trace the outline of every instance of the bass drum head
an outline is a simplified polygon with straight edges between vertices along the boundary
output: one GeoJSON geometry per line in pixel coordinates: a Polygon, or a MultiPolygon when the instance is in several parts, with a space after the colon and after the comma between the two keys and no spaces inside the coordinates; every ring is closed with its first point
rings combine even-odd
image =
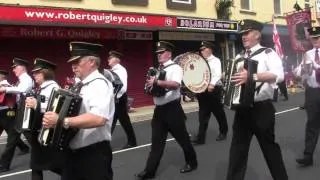
{"type": "Polygon", "coordinates": [[[211,74],[209,66],[207,62],[203,57],[198,54],[189,52],[177,56],[174,60],[174,62],[178,64],[182,67],[183,71],[183,83],[187,89],[194,93],[200,93],[204,92],[207,88],[211,80],[211,74]]]}

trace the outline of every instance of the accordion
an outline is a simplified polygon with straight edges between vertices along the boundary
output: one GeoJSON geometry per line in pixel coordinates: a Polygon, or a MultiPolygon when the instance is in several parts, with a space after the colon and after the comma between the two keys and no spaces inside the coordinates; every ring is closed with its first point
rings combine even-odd
{"type": "MultiPolygon", "coordinates": [[[[168,91],[168,90],[159,86],[155,84],[150,87],[147,86],[147,84],[146,82],[144,89],[145,94],[151,95],[155,97],[161,97],[165,95],[168,91]]],[[[159,70],[155,68],[152,67],[148,69],[147,75],[147,79],[148,79],[152,76],[156,76],[156,79],[159,80],[165,80],[166,75],[166,71],[162,70],[159,70]]]]}
{"type": "Polygon", "coordinates": [[[36,118],[36,114],[34,109],[27,107],[25,107],[25,101],[27,97],[32,97],[36,98],[38,102],[45,102],[45,96],[40,95],[38,94],[33,90],[27,93],[21,93],[19,97],[19,100],[17,108],[17,113],[15,125],[16,125],[16,129],[18,132],[29,131],[34,130],[36,121],[34,122],[36,118]]]}
{"type": "Polygon", "coordinates": [[[79,130],[76,128],[71,128],[65,129],[63,126],[63,122],[65,117],[70,117],[77,116],[80,110],[82,99],[79,95],[67,90],[61,89],[53,89],[51,93],[46,111],[51,111],[57,113],[59,117],[55,128],[49,128],[49,129],[42,127],[40,132],[38,138],[39,143],[44,146],[50,146],[55,148],[59,150],[63,150],[68,148],[69,144],[72,139],[76,134],[79,130]]]}
{"type": "Polygon", "coordinates": [[[249,59],[244,58],[240,58],[238,59],[232,60],[228,62],[227,68],[225,76],[225,81],[224,88],[225,86],[224,105],[226,106],[230,109],[234,109],[236,107],[250,107],[252,106],[254,102],[254,98],[256,90],[256,84],[254,80],[253,79],[253,74],[257,73],[258,63],[257,61],[249,59]],[[241,85],[242,86],[235,86],[235,82],[231,82],[231,76],[238,72],[240,72],[239,71],[241,67],[242,67],[247,70],[248,74],[248,78],[246,83],[241,85]]]}

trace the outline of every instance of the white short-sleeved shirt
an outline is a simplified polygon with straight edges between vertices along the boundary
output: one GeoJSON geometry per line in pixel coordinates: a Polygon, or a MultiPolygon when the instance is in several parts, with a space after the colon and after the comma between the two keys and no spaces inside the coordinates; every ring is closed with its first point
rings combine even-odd
{"type": "MultiPolygon", "coordinates": [[[[19,81],[19,82],[17,86],[6,87],[6,93],[15,94],[25,93],[31,91],[34,86],[33,85],[33,81],[31,77],[25,72],[18,77],[19,81]]],[[[19,95],[17,95],[17,102],[19,99],[19,95]]]]}
{"type": "Polygon", "coordinates": [[[53,89],[59,89],[60,87],[56,82],[52,80],[48,80],[48,81],[43,82],[40,86],[39,92],[40,90],[40,95],[44,96],[45,98],[45,102],[41,102],[41,108],[40,108],[42,113],[44,113],[46,111],[48,103],[48,101],[50,97],[52,90],[53,89]]]}
{"type": "Polygon", "coordinates": [[[112,71],[118,75],[120,79],[123,84],[122,88],[120,90],[117,95],[117,98],[120,98],[123,94],[127,92],[127,81],[128,77],[126,69],[121,65],[120,64],[116,64],[116,65],[112,67],[111,71],[112,71]]]}
{"type": "MultiPolygon", "coordinates": [[[[171,60],[169,60],[163,64],[165,68],[167,65],[168,67],[163,70],[166,71],[166,81],[174,81],[180,84],[182,84],[181,83],[183,76],[183,71],[181,67],[177,64],[176,64],[169,66],[168,65],[175,63],[171,60]]],[[[180,88],[179,88],[175,90],[171,90],[166,93],[165,96],[161,97],[153,97],[154,103],[156,105],[162,105],[167,104],[167,103],[177,99],[180,98],[181,94],[180,93],[180,88]]]]}
{"type": "Polygon", "coordinates": [[[214,56],[215,55],[211,55],[206,59],[209,65],[211,72],[211,79],[210,84],[215,86],[218,85],[222,85],[221,78],[221,64],[220,59],[214,56]]]}
{"type": "MultiPolygon", "coordinates": [[[[312,71],[311,75],[305,74],[307,73],[303,74],[302,75],[301,70],[303,65],[303,61],[297,68],[297,70],[296,75],[302,77],[308,85],[309,87],[316,88],[320,88],[320,84],[316,81],[315,69],[320,69],[320,65],[315,62],[315,54],[316,48],[314,48],[306,52],[306,64],[310,64],[312,69],[312,71]]],[[[319,49],[320,51],[320,48],[319,49]]]]}
{"type": "Polygon", "coordinates": [[[86,77],[82,82],[84,85],[80,92],[80,96],[83,98],[81,108],[79,114],[90,113],[107,119],[107,122],[103,126],[92,128],[80,129],[76,136],[74,137],[70,143],[71,149],[76,149],[88,146],[95,143],[107,140],[107,141],[111,141],[111,129],[114,112],[115,106],[112,83],[109,81],[101,74],[96,70],[86,77]]]}
{"type": "MultiPolygon", "coordinates": [[[[282,62],[281,58],[278,55],[275,51],[269,48],[268,49],[256,55],[251,58],[253,60],[258,61],[258,68],[257,73],[268,72],[272,73],[272,74],[276,75],[276,82],[272,83],[264,82],[259,92],[255,94],[255,99],[254,97],[255,102],[257,102],[269,99],[273,99],[274,87],[276,87],[276,84],[283,81],[284,79],[284,74],[282,62]]],[[[251,48],[250,47],[251,54],[263,47],[259,44],[258,44],[251,48]]],[[[257,81],[256,86],[258,86],[262,83],[257,81]]]]}

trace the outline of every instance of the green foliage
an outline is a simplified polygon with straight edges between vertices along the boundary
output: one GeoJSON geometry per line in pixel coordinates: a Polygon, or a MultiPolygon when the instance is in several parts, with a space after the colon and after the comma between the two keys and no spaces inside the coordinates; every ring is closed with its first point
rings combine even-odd
{"type": "Polygon", "coordinates": [[[216,4],[215,5],[217,13],[218,20],[219,19],[229,20],[231,15],[231,11],[230,7],[233,5],[233,1],[231,0],[216,0],[216,4]]]}

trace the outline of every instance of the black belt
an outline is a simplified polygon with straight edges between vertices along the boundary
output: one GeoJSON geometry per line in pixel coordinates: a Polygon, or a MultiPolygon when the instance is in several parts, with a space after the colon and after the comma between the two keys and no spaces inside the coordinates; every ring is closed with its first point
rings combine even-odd
{"type": "Polygon", "coordinates": [[[70,152],[73,153],[86,153],[92,151],[94,151],[98,149],[106,149],[106,147],[110,147],[110,141],[100,141],[102,142],[95,143],[88,146],[76,149],[70,149],[70,152]]]}
{"type": "Polygon", "coordinates": [[[174,104],[178,102],[180,103],[180,98],[179,98],[177,99],[176,99],[165,104],[161,105],[157,105],[155,106],[159,108],[167,106],[174,104]]]}
{"type": "Polygon", "coordinates": [[[254,105],[258,105],[263,104],[272,103],[272,100],[270,99],[266,99],[268,100],[257,101],[259,102],[254,102],[254,105]]]}

